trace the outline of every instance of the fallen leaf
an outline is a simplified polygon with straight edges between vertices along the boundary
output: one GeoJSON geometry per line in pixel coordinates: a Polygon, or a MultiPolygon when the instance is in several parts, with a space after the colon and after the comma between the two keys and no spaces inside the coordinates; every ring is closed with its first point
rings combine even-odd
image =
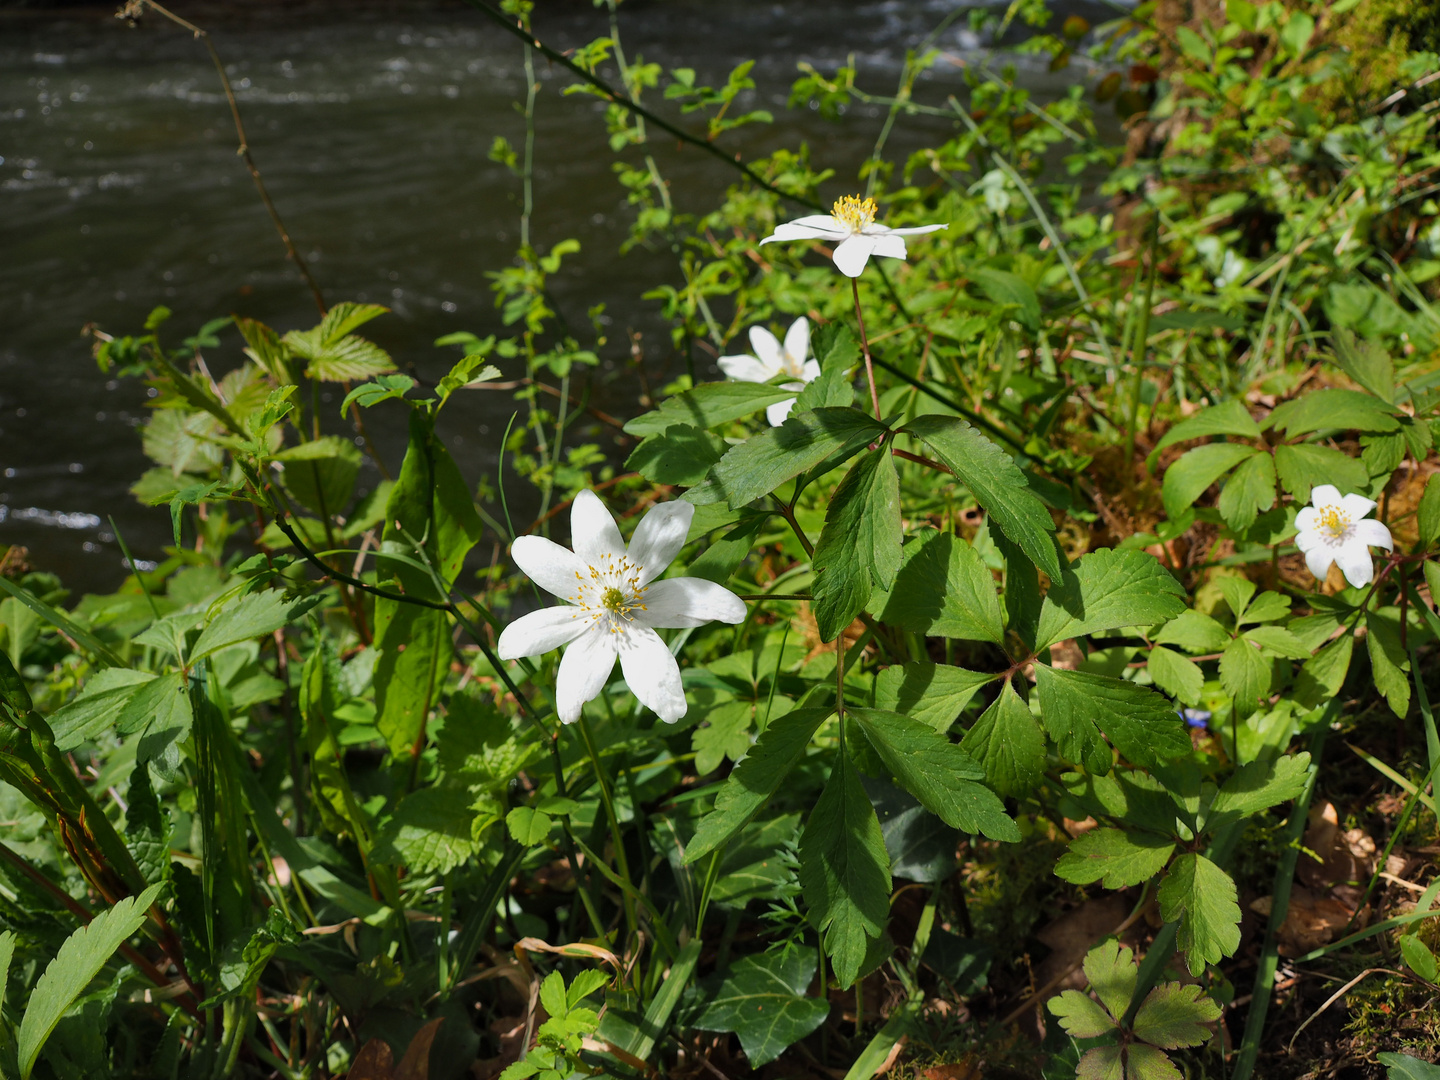
{"type": "Polygon", "coordinates": [[[430,1021],[423,1026],[412,1039],[401,1061],[395,1071],[393,1080],[428,1080],[430,1055],[435,1037],[445,1018],[441,1017],[430,1021]]]}
{"type": "MultiPolygon", "coordinates": [[[[1315,893],[1301,885],[1296,885],[1292,889],[1285,919],[1278,931],[1279,953],[1284,956],[1297,956],[1331,942],[1350,923],[1354,910],[1352,906],[1329,894],[1315,893]]],[[[1273,906],[1273,897],[1265,896],[1251,903],[1251,910],[1268,918],[1273,906]]]]}
{"type": "Polygon", "coordinates": [[[346,1076],[346,1080],[394,1080],[393,1071],[393,1056],[390,1046],[382,1039],[377,1037],[371,1039],[362,1046],[346,1076]]]}

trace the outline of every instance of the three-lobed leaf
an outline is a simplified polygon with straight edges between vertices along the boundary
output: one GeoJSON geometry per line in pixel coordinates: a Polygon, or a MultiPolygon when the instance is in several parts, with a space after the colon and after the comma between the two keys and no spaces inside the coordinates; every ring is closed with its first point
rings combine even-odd
{"type": "Polygon", "coordinates": [[[1200,986],[1169,982],[1156,987],[1146,996],[1135,1016],[1133,1030],[1136,1037],[1155,1046],[1170,1049],[1200,1045],[1209,1039],[1211,1032],[1206,1026],[1216,1021],[1221,1015],[1220,1006],[1205,994],[1200,986]]]}
{"type": "Polygon", "coordinates": [[[1240,914],[1235,883],[1224,870],[1202,855],[1188,852],[1178,857],[1172,865],[1157,893],[1162,918],[1169,922],[1179,921],[1177,944],[1185,956],[1191,975],[1199,975],[1207,964],[1212,964],[1233,953],[1240,943],[1240,914]]]}

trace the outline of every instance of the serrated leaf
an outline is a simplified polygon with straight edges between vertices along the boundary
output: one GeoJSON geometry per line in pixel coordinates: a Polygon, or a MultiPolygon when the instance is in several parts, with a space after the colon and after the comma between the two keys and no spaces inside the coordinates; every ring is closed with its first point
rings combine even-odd
{"type": "Polygon", "coordinates": [[[1263,424],[1263,428],[1284,431],[1291,437],[1323,430],[1356,430],[1364,432],[1390,432],[1398,429],[1399,423],[1393,414],[1395,408],[1373,396],[1356,391],[1330,387],[1308,392],[1275,408],[1263,424]]]}
{"type": "Polygon", "coordinates": [[[811,921],[822,934],[837,980],[843,988],[852,984],[860,972],[870,941],[880,936],[888,916],[891,884],[889,860],[876,814],[847,755],[842,751],[827,783],[813,809],[801,839],[799,878],[811,921]]]}
{"type": "Polygon", "coordinates": [[[1141,1044],[1131,1044],[1126,1050],[1126,1080],[1184,1080],[1184,1076],[1168,1055],[1158,1048],[1141,1044]]]}
{"type": "Polygon", "coordinates": [[[329,344],[340,340],[366,323],[390,311],[383,305],[345,301],[336,304],[326,312],[318,329],[322,342],[329,344]]]}
{"type": "Polygon", "coordinates": [[[121,900],[68,937],[33,988],[16,1037],[16,1053],[21,1080],[28,1080],[42,1047],[71,1003],[80,996],[110,958],[144,923],[146,914],[161,890],[161,884],[151,886],[138,896],[121,900]]]}
{"type": "Polygon", "coordinates": [[[158,678],[149,673],[119,667],[101,669],[91,676],[75,699],[49,717],[58,751],[67,752],[94,738],[113,724],[124,707],[143,687],[158,678]]]}
{"type": "Polygon", "coordinates": [[[1148,655],[1147,670],[1156,687],[1186,705],[1192,706],[1198,703],[1203,690],[1204,674],[1198,665],[1187,657],[1162,646],[1155,646],[1148,655]]]}
{"type": "Polygon", "coordinates": [[[1219,513],[1233,532],[1243,533],[1253,525],[1259,513],[1270,509],[1275,505],[1276,491],[1276,473],[1273,458],[1262,451],[1243,461],[1233,472],[1223,487],[1218,505],[1219,513]]]}
{"type": "Polygon", "coordinates": [[[1369,472],[1362,462],[1332,448],[1311,443],[1281,444],[1275,448],[1275,464],[1281,485],[1301,503],[1308,503],[1313,486],[1328,484],[1338,487],[1342,492],[1364,490],[1369,485],[1369,472]]]}
{"type": "Polygon", "coordinates": [[[1244,607],[1243,618],[1239,621],[1243,624],[1272,622],[1288,617],[1291,609],[1291,599],[1283,594],[1273,591],[1263,591],[1244,607]]]}
{"type": "Polygon", "coordinates": [[[1432,545],[1440,534],[1440,472],[1431,474],[1417,508],[1417,524],[1421,542],[1427,546],[1432,545]]]}
{"type": "Polygon", "coordinates": [[[795,397],[795,391],[768,385],[737,382],[704,383],[689,391],[668,399],[657,409],[630,420],[623,428],[627,434],[640,437],[661,433],[679,423],[706,429],[750,415],[780,401],[795,397]]]}
{"type": "Polygon", "coordinates": [[[1260,427],[1250,415],[1244,401],[1238,398],[1233,398],[1218,405],[1201,410],[1191,417],[1175,425],[1163,436],[1149,456],[1148,463],[1151,468],[1161,452],[1170,446],[1183,441],[1210,436],[1234,436],[1240,438],[1259,439],[1262,434],[1260,427]]]}
{"type": "Polygon", "coordinates": [[[860,360],[860,348],[852,331],[842,323],[832,322],[815,330],[812,339],[813,353],[821,368],[820,376],[805,386],[798,396],[793,411],[803,411],[814,408],[836,406],[851,406],[854,402],[854,391],[849,370],[860,360]]]}
{"type": "Polygon", "coordinates": [[[1045,754],[1044,737],[1037,721],[1010,683],[1006,682],[996,699],[965,735],[960,745],[984,770],[987,784],[1002,795],[1022,795],[1034,790],[1041,783],[1045,754]]]}
{"type": "Polygon", "coordinates": [[[988,514],[993,527],[1001,531],[1030,558],[1033,563],[1053,578],[1058,578],[1062,571],[1053,537],[1054,525],[1044,504],[1030,488],[1029,482],[1010,455],[960,418],[938,415],[919,416],[902,430],[922,440],[971,492],[977,502],[988,514]]]}
{"type": "Polygon", "coordinates": [[[1165,624],[1151,639],[1157,645],[1177,645],[1191,652],[1202,653],[1216,652],[1226,647],[1232,639],[1230,635],[1220,623],[1210,616],[1188,608],[1178,616],[1165,624]]]}
{"type": "Polygon", "coordinates": [[[340,411],[342,416],[347,414],[353,402],[364,408],[370,408],[382,401],[393,399],[404,399],[406,393],[415,386],[415,382],[411,377],[400,374],[378,375],[373,381],[364,383],[351,390],[344,399],[340,411]]]}
{"type": "Polygon", "coordinates": [[[702,820],[685,852],[685,863],[691,863],[716,849],[741,830],[781,784],[795,764],[803,757],[816,730],[834,713],[828,709],[805,708],[796,710],[772,720],[746,756],[732,771],[716,795],[714,810],[702,820]]]}
{"type": "Polygon", "coordinates": [[[1252,815],[1299,797],[1306,785],[1310,763],[1310,753],[1303,752],[1268,760],[1251,762],[1236,770],[1219,789],[1211,803],[1207,814],[1206,827],[1212,831],[1233,820],[1252,815]]]}
{"type": "Polygon", "coordinates": [[[1003,802],[983,784],[984,770],[958,745],[921,722],[881,710],[855,708],[848,711],[896,779],[928,809],[952,827],[995,840],[1018,842],[1021,837],[1015,822],[1005,812],[1003,802]]]}
{"type": "Polygon", "coordinates": [[[228,646],[273,633],[288,623],[301,608],[301,603],[287,602],[282,592],[273,588],[248,594],[228,604],[211,618],[190,650],[189,662],[193,663],[202,658],[228,646]]]}
{"type": "Polygon", "coordinates": [[[1120,1046],[1102,1046],[1089,1049],[1081,1057],[1076,1067],[1076,1080],[1125,1080],[1122,1052],[1120,1046]]]}
{"type": "Polygon", "coordinates": [[[1403,718],[1408,711],[1411,690],[1408,675],[1410,663],[1406,650],[1401,643],[1398,614],[1391,609],[1383,612],[1367,612],[1365,618],[1367,632],[1366,641],[1375,688],[1385,697],[1395,715],[1403,718]]]}
{"type": "Polygon", "coordinates": [[[1124,888],[1147,881],[1163,870],[1175,848],[1174,842],[1149,833],[1133,833],[1114,828],[1094,828],[1074,839],[1055,867],[1055,875],[1074,884],[1088,884],[1100,880],[1107,889],[1124,888]]]}
{"type": "Polygon", "coordinates": [[[888,667],[881,671],[876,681],[876,707],[903,715],[927,725],[941,733],[947,732],[979,688],[997,677],[992,673],[973,672],[956,667],[925,662],[914,662],[888,667]]]}
{"type": "Polygon", "coordinates": [[[1182,722],[1165,699],[1150,689],[1127,681],[1086,672],[1058,670],[1037,662],[1035,670],[1043,724],[1062,755],[1096,773],[1107,773],[1112,766],[1112,754],[1106,739],[1132,763],[1143,766],[1154,765],[1189,754],[1193,746],[1182,722]]]}
{"type": "Polygon", "coordinates": [[[1101,549],[1082,556],[1064,576],[1054,581],[1044,601],[1037,631],[1037,649],[1043,649],[1063,639],[1130,626],[1150,626],[1175,617],[1184,610],[1184,589],[1155,557],[1137,550],[1101,549]]]}
{"type": "Polygon", "coordinates": [[[778,1057],[785,1049],[817,1029],[830,1013],[828,1000],[804,996],[816,970],[816,959],[813,951],[797,948],[747,955],[731,964],[693,1026],[704,1031],[735,1032],[739,1037],[751,1069],[758,1069],[778,1057]]]}
{"type": "Polygon", "coordinates": [[[1150,830],[1168,839],[1176,833],[1177,804],[1172,794],[1158,779],[1143,771],[1118,769],[1108,775],[1074,772],[1062,774],[1061,781],[1068,795],[1077,800],[1094,816],[1108,816],[1138,827],[1150,830]]]}
{"type": "Polygon", "coordinates": [[[781,426],[771,428],[730,449],[710,473],[732,508],[737,509],[775,490],[783,483],[827,460],[852,455],[885,434],[885,428],[874,419],[854,408],[824,408],[793,415],[781,426]]]}
{"type": "Polygon", "coordinates": [[[1264,657],[1259,649],[1243,637],[1233,641],[1223,652],[1219,665],[1222,687],[1234,697],[1237,709],[1245,716],[1254,711],[1260,698],[1269,696],[1273,672],[1271,661],[1264,657]]]}
{"type": "Polygon", "coordinates": [[[1060,1024],[1071,1037],[1085,1039],[1098,1037],[1117,1030],[1118,1026],[1102,1006],[1080,991],[1071,989],[1051,999],[1047,1004],[1047,1009],[1058,1019],[1060,1024]]]}
{"type": "Polygon", "coordinates": [[[1287,629],[1279,626],[1269,625],[1255,627],[1244,632],[1241,637],[1259,646],[1263,655],[1272,658],[1307,660],[1311,657],[1311,652],[1298,637],[1287,629]]]}
{"type": "Polygon", "coordinates": [[[515,807],[506,816],[506,824],[512,838],[522,846],[531,847],[537,846],[545,841],[553,822],[552,818],[545,812],[531,807],[515,807]]]}
{"type": "Polygon", "coordinates": [[[1349,669],[1352,657],[1354,640],[1353,634],[1346,633],[1321,649],[1305,663],[1297,675],[1292,692],[1296,700],[1307,708],[1315,708],[1334,697],[1339,693],[1349,669]]]}
{"type": "Polygon", "coordinates": [[[1148,994],[1136,1013],[1133,1030],[1136,1037],[1156,1046],[1169,1049],[1202,1045],[1212,1033],[1204,1026],[1217,1020],[1221,1014],[1221,1007],[1205,994],[1200,986],[1169,982],[1156,987],[1148,994]]]}
{"type": "Polygon", "coordinates": [[[676,424],[665,431],[649,435],[634,449],[625,464],[626,468],[637,472],[654,483],[692,487],[702,482],[710,470],[725,453],[725,441],[703,429],[684,424],[676,424]]]}
{"type": "Polygon", "coordinates": [[[1199,497],[1226,473],[1248,459],[1263,452],[1249,445],[1227,442],[1208,444],[1192,449],[1167,467],[1162,480],[1162,502],[1170,518],[1177,518],[1192,506],[1199,497]]]}
{"type": "Polygon", "coordinates": [[[812,585],[812,606],[821,642],[833,641],[864,608],[874,589],[890,589],[901,566],[903,532],[900,513],[898,478],[891,455],[883,448],[860,455],[838,486],[827,509],[824,527],[811,560],[817,574],[812,585]]]}
{"type": "Polygon", "coordinates": [[[1109,938],[1097,944],[1087,952],[1083,964],[1083,970],[1091,988],[1113,1018],[1122,1018],[1128,1010],[1138,979],[1138,969],[1132,950],[1114,938],[1109,938]]]}
{"type": "Polygon", "coordinates": [[[274,455],[274,459],[282,463],[285,487],[301,505],[323,518],[343,514],[350,503],[362,460],[361,453],[350,440],[334,436],[327,436],[285,449],[274,455]]]}
{"type": "Polygon", "coordinates": [[[903,560],[892,589],[872,603],[872,610],[884,622],[919,634],[1004,643],[1004,627],[994,578],[973,546],[962,538],[928,529],[920,531],[903,549],[903,560]]]}
{"type": "Polygon", "coordinates": [[[1231,955],[1239,945],[1241,912],[1238,904],[1235,884],[1228,874],[1210,860],[1199,854],[1187,853],[1178,857],[1171,866],[1157,893],[1162,917],[1168,922],[1179,921],[1177,944],[1185,956],[1191,974],[1198,976],[1207,964],[1218,963],[1223,957],[1231,955]]]}
{"type": "Polygon", "coordinates": [[[457,785],[439,785],[417,789],[402,799],[380,833],[376,846],[376,858],[408,867],[412,872],[446,874],[479,852],[475,827],[477,814],[494,820],[487,812],[473,809],[474,798],[468,790],[457,785]]]}

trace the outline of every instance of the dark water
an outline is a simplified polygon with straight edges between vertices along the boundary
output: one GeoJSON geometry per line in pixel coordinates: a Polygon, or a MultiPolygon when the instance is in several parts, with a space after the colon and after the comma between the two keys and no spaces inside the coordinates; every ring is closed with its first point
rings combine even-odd
{"type": "MultiPolygon", "coordinates": [[[[0,541],[26,544],[37,567],[60,571],[75,589],[112,589],[124,571],[106,518],[113,515],[138,558],[156,559],[169,539],[168,513],[139,506],[126,490],[146,466],[137,429],[145,414],[143,386],[99,374],[80,329],[90,321],[113,333],[135,332],[153,305],[172,307],[171,341],[188,335],[206,319],[235,311],[283,329],[313,325],[316,309],[282,249],[236,151],[235,134],[208,55],[188,34],[151,16],[136,30],[108,17],[10,18],[0,29],[0,541]]],[[[256,13],[207,22],[238,93],[253,152],[285,220],[332,302],[347,298],[385,303],[394,311],[366,329],[402,363],[433,379],[459,355],[430,344],[444,332],[501,330],[485,273],[508,265],[518,239],[519,181],[487,157],[494,136],[524,137],[513,102],[525,92],[521,45],[478,14],[460,6],[379,10],[336,6],[327,10],[256,13]]],[[[731,135],[729,146],[749,156],[809,138],[816,163],[837,168],[834,196],[847,190],[883,119],[857,110],[840,126],[784,109],[798,59],[830,69],[855,52],[865,86],[890,93],[906,53],[955,5],[949,0],[898,2],[682,0],[630,2],[620,10],[629,58],[697,68],[701,82],[717,82],[739,60],[756,57],[757,90],[747,108],[770,108],[778,124],[731,135]]],[[[612,169],[600,106],[593,98],[558,94],[570,78],[540,65],[534,241],[542,248],[571,235],[583,244],[555,287],[562,311],[577,326],[596,302],[607,305],[609,338],[593,401],[623,416],[635,413],[636,387],[624,367],[634,329],[656,378],[678,370],[655,305],[640,298],[654,284],[681,280],[669,252],[616,254],[631,219],[612,169]]],[[[514,406],[506,393],[473,393],[447,407],[441,426],[468,478],[495,473],[494,447],[514,406]]],[[[658,141],[653,147],[679,209],[704,213],[735,173],[703,153],[658,141]]],[[[547,42],[568,49],[605,32],[604,15],[577,3],[540,8],[535,27],[547,42]]],[[[402,417],[382,409],[371,414],[372,434],[393,467],[403,450],[402,417]]],[[[1042,99],[1083,75],[1078,67],[1054,76],[1032,60],[1022,75],[1042,99]]],[[[942,62],[924,86],[925,98],[962,90],[958,66],[942,62]]],[[[932,121],[898,130],[891,144],[899,152],[945,132],[932,121]]],[[[222,347],[206,356],[217,375],[240,361],[238,333],[227,329],[222,347]]],[[[939,44],[958,56],[979,56],[960,19],[939,44]]]]}

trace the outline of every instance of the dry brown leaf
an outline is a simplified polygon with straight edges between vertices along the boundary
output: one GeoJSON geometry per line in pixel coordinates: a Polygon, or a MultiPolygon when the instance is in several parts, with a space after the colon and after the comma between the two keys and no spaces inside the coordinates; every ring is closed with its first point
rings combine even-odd
{"type": "Polygon", "coordinates": [[[1305,848],[1319,856],[1323,862],[1317,864],[1313,858],[1301,857],[1297,869],[1297,878],[1312,889],[1323,889],[1334,885],[1367,880],[1374,868],[1376,860],[1376,843],[1363,829],[1341,830],[1337,810],[1331,802],[1311,810],[1303,843],[1305,848]]]}
{"type": "Polygon", "coordinates": [[[377,1037],[371,1039],[362,1046],[346,1076],[346,1080],[393,1080],[393,1055],[389,1046],[384,1040],[377,1037]]]}
{"type": "MultiPolygon", "coordinates": [[[[1292,890],[1285,919],[1278,931],[1279,953],[1284,956],[1297,956],[1331,942],[1349,923],[1355,910],[1352,906],[1329,894],[1319,894],[1297,884],[1292,890]]],[[[1249,907],[1258,914],[1268,917],[1273,907],[1273,898],[1268,896],[1254,901],[1249,907]]]]}
{"type": "Polygon", "coordinates": [[[395,1071],[393,1080],[428,1080],[430,1055],[434,1040],[439,1028],[445,1020],[441,1017],[427,1022],[412,1039],[401,1061],[395,1071]]]}

